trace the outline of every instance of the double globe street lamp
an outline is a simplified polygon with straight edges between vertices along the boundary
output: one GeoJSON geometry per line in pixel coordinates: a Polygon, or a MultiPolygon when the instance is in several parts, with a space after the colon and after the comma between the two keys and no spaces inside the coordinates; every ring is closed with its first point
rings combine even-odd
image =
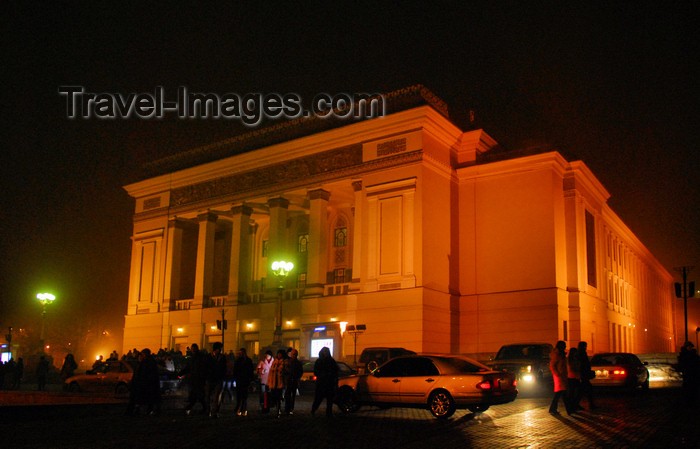
{"type": "Polygon", "coordinates": [[[271,269],[277,278],[279,283],[278,286],[277,312],[274,335],[273,341],[273,345],[280,347],[282,343],[282,301],[284,286],[284,282],[289,273],[291,272],[294,267],[293,262],[279,261],[274,261],[271,266],[271,269]]]}
{"type": "Polygon", "coordinates": [[[44,346],[45,338],[46,308],[47,304],[51,304],[55,299],[54,295],[50,293],[37,293],[36,298],[42,303],[42,320],[40,337],[40,341],[42,352],[45,352],[45,344],[44,346]]]}

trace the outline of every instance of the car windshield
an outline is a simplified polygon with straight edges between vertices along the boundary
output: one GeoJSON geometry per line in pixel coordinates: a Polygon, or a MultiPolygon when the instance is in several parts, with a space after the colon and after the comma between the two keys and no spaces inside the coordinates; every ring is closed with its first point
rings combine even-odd
{"type": "Polygon", "coordinates": [[[456,357],[440,357],[439,360],[444,364],[450,367],[456,373],[473,373],[487,371],[491,370],[487,366],[483,365],[478,362],[456,357]]]}
{"type": "Polygon", "coordinates": [[[621,354],[610,353],[606,354],[597,354],[592,357],[590,361],[591,365],[602,366],[607,366],[627,364],[635,364],[634,356],[631,354],[621,354]]]}
{"type": "Polygon", "coordinates": [[[540,345],[509,345],[501,348],[496,356],[496,360],[505,360],[528,359],[540,359],[549,355],[549,351],[546,351],[545,347],[540,345]]]}

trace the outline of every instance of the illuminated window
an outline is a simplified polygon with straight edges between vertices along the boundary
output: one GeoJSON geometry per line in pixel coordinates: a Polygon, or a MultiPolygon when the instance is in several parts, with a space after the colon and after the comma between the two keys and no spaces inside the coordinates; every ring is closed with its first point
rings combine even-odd
{"type": "Polygon", "coordinates": [[[308,248],[308,243],[309,235],[307,234],[303,234],[298,236],[298,252],[301,253],[306,253],[308,248]]]}
{"type": "Polygon", "coordinates": [[[337,247],[343,247],[347,245],[347,230],[346,226],[341,228],[337,228],[335,229],[335,233],[334,246],[337,247]]]}

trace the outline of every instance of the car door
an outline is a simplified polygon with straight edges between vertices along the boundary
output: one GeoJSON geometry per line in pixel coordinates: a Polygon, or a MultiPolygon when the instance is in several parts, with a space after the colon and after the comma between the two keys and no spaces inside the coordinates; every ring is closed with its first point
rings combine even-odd
{"type": "Polygon", "coordinates": [[[439,379],[439,371],[435,364],[430,358],[424,357],[413,357],[404,359],[406,376],[401,379],[400,386],[400,396],[403,403],[411,404],[422,403],[426,402],[429,394],[432,390],[439,379]]]}
{"type": "Polygon", "coordinates": [[[405,376],[405,359],[397,358],[399,359],[393,359],[383,365],[373,373],[367,376],[367,394],[371,402],[384,403],[397,403],[401,402],[399,394],[402,380],[405,376]]]}

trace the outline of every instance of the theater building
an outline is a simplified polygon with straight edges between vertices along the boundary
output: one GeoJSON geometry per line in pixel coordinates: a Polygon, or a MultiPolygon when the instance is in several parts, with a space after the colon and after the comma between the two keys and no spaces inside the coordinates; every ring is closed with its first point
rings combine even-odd
{"type": "Polygon", "coordinates": [[[502,344],[531,341],[588,341],[592,351],[673,352],[672,277],[607,204],[609,193],[582,161],[568,161],[557,151],[506,152],[498,148],[496,141],[481,129],[462,131],[448,119],[444,103],[419,86],[388,95],[388,116],[361,121],[327,121],[318,118],[284,123],[154,162],[140,180],[124,187],[135,200],[129,297],[124,332],[124,348],[185,348],[195,342],[206,349],[223,338],[226,350],[245,346],[251,355],[272,344],[298,348],[302,357],[311,358],[322,345],[331,346],[335,358],[350,360],[366,346],[400,346],[416,351],[485,355],[496,351],[502,344]],[[272,272],[273,261],[292,261],[293,267],[285,277],[272,272]],[[348,332],[350,326],[365,325],[361,333],[348,332]]]}

